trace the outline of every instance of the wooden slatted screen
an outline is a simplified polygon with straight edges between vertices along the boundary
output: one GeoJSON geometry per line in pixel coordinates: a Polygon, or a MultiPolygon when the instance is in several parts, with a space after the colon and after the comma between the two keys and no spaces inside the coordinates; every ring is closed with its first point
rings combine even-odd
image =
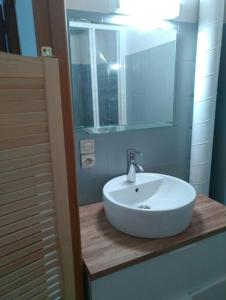
{"type": "Polygon", "coordinates": [[[48,58],[29,58],[8,54],[0,53],[0,296],[0,300],[61,299],[69,300],[75,299],[73,265],[68,199],[63,129],[61,110],[60,87],[59,80],[58,63],[56,59],[48,58]]]}

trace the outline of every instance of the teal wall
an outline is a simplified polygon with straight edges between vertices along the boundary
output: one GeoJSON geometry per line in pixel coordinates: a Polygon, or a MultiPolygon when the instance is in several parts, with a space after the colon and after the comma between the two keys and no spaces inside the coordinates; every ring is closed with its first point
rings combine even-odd
{"type": "Polygon", "coordinates": [[[16,3],[16,7],[17,19],[19,35],[21,49],[22,55],[27,56],[37,56],[37,50],[35,32],[33,14],[32,4],[32,0],[17,0],[16,3]]]}

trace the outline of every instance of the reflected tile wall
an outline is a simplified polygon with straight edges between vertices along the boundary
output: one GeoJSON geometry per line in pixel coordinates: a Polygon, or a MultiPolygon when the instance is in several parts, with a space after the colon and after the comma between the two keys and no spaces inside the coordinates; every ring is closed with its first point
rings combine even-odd
{"type": "Polygon", "coordinates": [[[72,85],[73,103],[73,107],[75,119],[76,127],[84,126],[89,127],[93,127],[93,111],[91,81],[91,69],[90,65],[80,64],[72,64],[72,85]]]}
{"type": "Polygon", "coordinates": [[[118,123],[118,80],[117,71],[111,70],[108,64],[99,64],[97,65],[98,83],[99,106],[100,125],[102,126],[119,124],[118,123]]]}

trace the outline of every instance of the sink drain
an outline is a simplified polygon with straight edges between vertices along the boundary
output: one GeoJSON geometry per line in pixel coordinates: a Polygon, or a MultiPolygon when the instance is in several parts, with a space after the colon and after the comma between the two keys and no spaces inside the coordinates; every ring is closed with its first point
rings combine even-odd
{"type": "Polygon", "coordinates": [[[147,210],[151,209],[151,207],[147,205],[141,205],[137,207],[140,209],[147,210]]]}

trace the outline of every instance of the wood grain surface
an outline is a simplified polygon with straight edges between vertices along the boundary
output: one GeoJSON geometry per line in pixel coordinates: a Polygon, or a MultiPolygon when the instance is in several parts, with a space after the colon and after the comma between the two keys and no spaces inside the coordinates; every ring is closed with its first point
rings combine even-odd
{"type": "Polygon", "coordinates": [[[219,203],[206,197],[198,196],[193,215],[192,222],[188,229],[184,232],[178,235],[169,238],[157,239],[147,239],[131,237],[118,231],[110,225],[106,219],[102,202],[97,203],[80,207],[81,236],[82,240],[82,251],[84,264],[91,280],[99,278],[132,265],[160,255],[197,241],[201,240],[221,232],[226,231],[226,207],[219,203]]]}

